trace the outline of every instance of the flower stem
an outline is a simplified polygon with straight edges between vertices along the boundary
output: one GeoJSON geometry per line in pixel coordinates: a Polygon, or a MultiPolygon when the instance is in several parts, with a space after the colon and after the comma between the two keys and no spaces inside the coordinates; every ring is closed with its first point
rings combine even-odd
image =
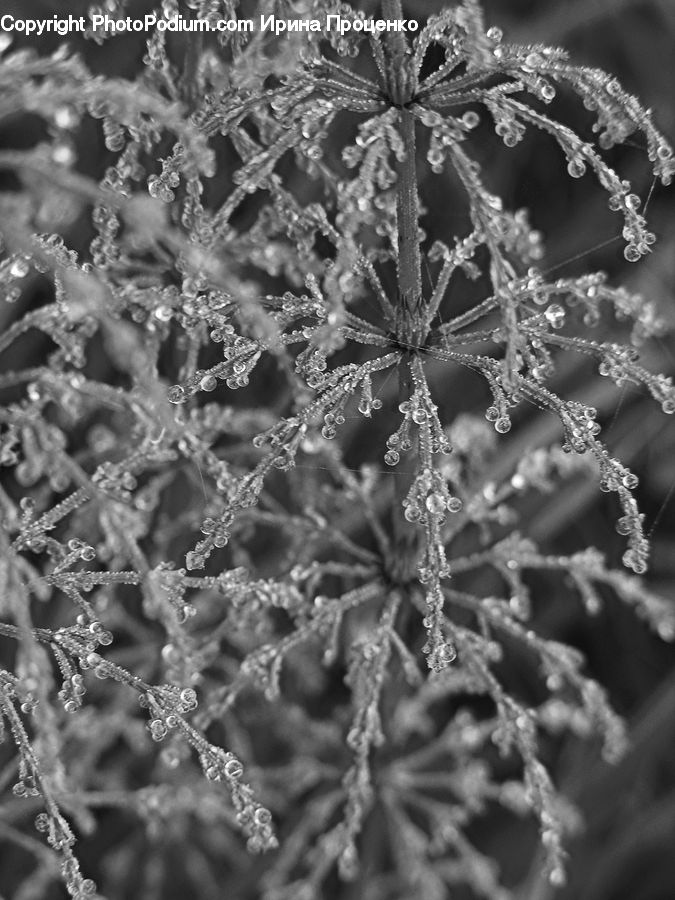
{"type": "MultiPolygon", "coordinates": [[[[399,108],[399,127],[404,149],[404,156],[398,165],[397,217],[398,237],[398,252],[397,271],[399,318],[398,335],[402,342],[413,343],[414,333],[418,329],[419,309],[421,302],[421,261],[419,243],[419,201],[416,165],[415,119],[413,114],[406,106],[412,99],[413,74],[407,70],[408,48],[403,32],[387,31],[387,60],[388,64],[387,81],[391,99],[399,108]]],[[[382,14],[385,19],[403,19],[401,0],[382,0],[382,14]]]]}
{"type": "Polygon", "coordinates": [[[397,219],[398,235],[398,257],[397,272],[399,304],[405,308],[407,320],[405,324],[411,332],[408,338],[422,336],[412,334],[420,326],[414,320],[419,317],[419,311],[421,300],[421,260],[419,242],[419,201],[416,168],[416,149],[414,116],[408,109],[400,109],[400,130],[404,145],[405,157],[398,166],[397,219]]]}
{"type": "MultiPolygon", "coordinates": [[[[408,401],[414,390],[410,366],[413,350],[423,342],[421,307],[421,260],[419,242],[419,200],[416,164],[415,122],[413,113],[405,105],[412,98],[408,96],[411,80],[406,76],[407,44],[403,32],[387,32],[388,82],[391,98],[399,107],[399,128],[404,147],[404,156],[397,168],[397,224],[398,234],[396,328],[396,338],[406,350],[399,366],[399,402],[408,401]]],[[[414,579],[419,549],[419,531],[403,517],[403,503],[411,486],[417,461],[415,453],[411,452],[405,458],[411,475],[396,474],[392,515],[393,543],[393,557],[390,569],[395,580],[404,583],[414,579]]],[[[382,0],[382,14],[385,19],[403,19],[401,0],[382,0]]]]}

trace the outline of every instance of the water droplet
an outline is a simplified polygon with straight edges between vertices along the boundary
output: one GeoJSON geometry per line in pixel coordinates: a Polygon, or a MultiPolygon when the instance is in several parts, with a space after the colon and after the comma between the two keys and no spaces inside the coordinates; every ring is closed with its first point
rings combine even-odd
{"type": "Polygon", "coordinates": [[[254,815],[254,820],[257,825],[260,826],[268,825],[272,820],[272,816],[269,810],[263,807],[259,807],[256,811],[254,815]]]}
{"type": "Polygon", "coordinates": [[[558,304],[552,304],[545,310],[544,315],[546,319],[552,327],[557,328],[564,324],[565,312],[562,306],[558,304]]]}
{"type": "Polygon", "coordinates": [[[172,316],[172,311],[170,307],[162,305],[156,308],[154,314],[156,319],[163,322],[169,322],[172,316]]]}
{"type": "Polygon", "coordinates": [[[243,773],[243,765],[236,759],[230,759],[226,764],[224,770],[227,777],[233,779],[238,779],[243,773]]]}
{"type": "Polygon", "coordinates": [[[13,278],[24,278],[29,272],[30,268],[24,257],[17,257],[12,263],[9,272],[13,278]]]}
{"type": "Polygon", "coordinates": [[[35,827],[39,832],[43,833],[47,831],[49,827],[50,820],[48,815],[44,812],[38,814],[35,819],[35,827]]]}
{"type": "Polygon", "coordinates": [[[189,551],[186,555],[186,569],[191,570],[199,569],[204,566],[205,560],[203,555],[195,551],[189,551]]]}
{"type": "Polygon", "coordinates": [[[658,624],[657,629],[657,633],[662,640],[669,642],[675,641],[675,622],[671,621],[663,621],[658,624]]]}
{"type": "Polygon", "coordinates": [[[565,885],[566,881],[566,876],[564,871],[561,866],[557,866],[549,873],[549,882],[555,887],[561,887],[565,885]]]}
{"type": "Polygon", "coordinates": [[[440,148],[436,147],[431,147],[427,154],[427,159],[433,170],[434,169],[441,166],[444,161],[444,155],[440,148]]]}
{"type": "Polygon", "coordinates": [[[76,112],[71,106],[60,106],[55,109],[53,113],[54,122],[58,128],[66,130],[75,126],[79,120],[76,112]]]}
{"type": "Polygon", "coordinates": [[[418,522],[420,518],[420,510],[418,506],[413,504],[409,504],[409,505],[405,507],[404,514],[404,518],[408,521],[412,523],[418,522]]]}
{"type": "Polygon", "coordinates": [[[184,388],[180,385],[174,385],[168,390],[167,397],[170,403],[177,404],[185,402],[186,398],[186,394],[184,388]]]}
{"type": "Polygon", "coordinates": [[[574,178],[580,178],[586,173],[586,164],[579,157],[574,157],[568,162],[567,170],[569,175],[574,178]]]}
{"type": "Polygon", "coordinates": [[[425,505],[428,511],[435,515],[440,515],[446,511],[446,502],[443,496],[438,493],[432,493],[427,496],[425,503],[425,505]]]}
{"type": "Polygon", "coordinates": [[[59,165],[68,166],[74,162],[75,158],[75,153],[72,147],[66,143],[58,143],[53,146],[51,154],[52,160],[59,165]]]}

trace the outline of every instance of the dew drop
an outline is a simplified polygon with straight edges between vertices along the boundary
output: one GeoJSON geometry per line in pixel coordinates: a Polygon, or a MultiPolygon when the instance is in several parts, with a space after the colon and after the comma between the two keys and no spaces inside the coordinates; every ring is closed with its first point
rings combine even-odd
{"type": "Polygon", "coordinates": [[[431,493],[426,497],[425,505],[428,511],[435,515],[439,515],[446,511],[446,502],[442,495],[438,493],[431,493]]]}
{"type": "Polygon", "coordinates": [[[628,517],[624,516],[619,519],[616,523],[615,528],[618,534],[625,536],[631,533],[631,523],[628,517]]]}
{"type": "Polygon", "coordinates": [[[552,886],[557,887],[562,887],[566,882],[566,878],[564,870],[561,867],[557,866],[550,872],[549,877],[549,881],[552,886]]]}
{"type": "Polygon", "coordinates": [[[569,175],[574,178],[580,178],[586,173],[586,166],[584,162],[577,157],[573,157],[568,163],[567,170],[569,175]]]}
{"type": "Polygon", "coordinates": [[[167,396],[170,403],[177,404],[183,403],[186,399],[185,389],[180,385],[173,385],[169,390],[167,396]]]}
{"type": "Polygon", "coordinates": [[[154,314],[156,319],[163,322],[169,322],[172,316],[172,311],[170,307],[161,305],[156,308],[154,314]]]}
{"type": "Polygon", "coordinates": [[[230,759],[225,766],[224,770],[227,777],[233,779],[238,779],[243,773],[243,765],[236,759],[230,759]]]}
{"type": "Polygon", "coordinates": [[[420,517],[420,511],[418,506],[411,504],[406,506],[404,512],[404,518],[409,522],[414,523],[419,521],[420,517]]]}
{"type": "Polygon", "coordinates": [[[14,278],[24,278],[28,273],[30,268],[26,260],[22,257],[18,257],[13,262],[9,271],[10,275],[14,278]]]}
{"type": "Polygon", "coordinates": [[[564,322],[565,313],[563,307],[558,304],[552,304],[544,311],[544,316],[551,326],[558,329],[564,322]]]}
{"type": "Polygon", "coordinates": [[[207,374],[201,379],[200,384],[200,389],[204,391],[209,392],[213,391],[217,386],[217,378],[212,374],[207,374]]]}

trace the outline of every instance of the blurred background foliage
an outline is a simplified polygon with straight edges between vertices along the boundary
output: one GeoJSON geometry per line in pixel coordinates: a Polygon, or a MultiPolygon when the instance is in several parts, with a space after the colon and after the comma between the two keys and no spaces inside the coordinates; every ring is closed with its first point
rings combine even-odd
{"type": "MultiPolygon", "coordinates": [[[[518,900],[611,900],[669,900],[675,896],[675,675],[675,651],[637,623],[630,610],[611,600],[591,619],[563,584],[550,584],[536,609],[533,628],[582,649],[588,660],[588,672],[606,686],[615,708],[631,722],[632,750],[617,767],[600,762],[596,747],[568,738],[549,760],[558,787],[580,806],[586,828],[570,845],[571,861],[569,886],[554,891],[531,860],[532,829],[498,816],[481,821],[477,842],[502,863],[506,884],[517,885],[518,900]]],[[[606,196],[589,176],[574,181],[565,175],[564,161],[547,137],[532,133],[512,151],[500,146],[485,124],[485,140],[479,151],[489,186],[512,208],[529,207],[532,223],[545,234],[546,255],[541,269],[567,277],[602,268],[614,284],[621,283],[649,298],[675,329],[675,191],[653,186],[646,160],[636,147],[619,147],[608,156],[648,204],[648,221],[659,238],[652,254],[636,267],[625,263],[615,218],[607,209],[606,196]]],[[[657,124],[671,141],[675,140],[675,2],[671,0],[483,0],[487,23],[502,26],[508,41],[565,46],[573,62],[603,68],[618,75],[624,86],[654,110],[657,124]]],[[[572,359],[560,366],[553,386],[558,394],[597,406],[610,451],[641,477],[640,500],[654,547],[647,583],[662,595],[675,599],[675,421],[633,388],[617,391],[582,360],[572,359]]],[[[566,483],[559,491],[523,509],[523,531],[535,537],[544,551],[563,553],[594,544],[604,552],[610,565],[619,566],[624,543],[613,529],[614,506],[590,478],[566,483]]],[[[70,38],[93,72],[132,79],[142,67],[144,36],[123,35],[98,44],[70,38]]],[[[423,226],[431,237],[452,243],[452,235],[463,230],[464,211],[455,205],[460,192],[429,171],[422,184],[423,226]]],[[[522,415],[497,462],[499,472],[508,472],[525,448],[554,442],[560,437],[557,419],[535,409],[522,415]]],[[[445,406],[445,418],[485,407],[484,399],[463,373],[439,363],[432,378],[445,406]]],[[[83,866],[95,868],[104,856],[114,865],[108,849],[125,841],[129,824],[122,813],[107,812],[96,835],[79,843],[83,866]]],[[[2,13],[37,17],[84,13],[87,3],[43,0],[3,0],[2,13]]],[[[2,121],[0,148],[28,148],[45,137],[39,120],[19,115],[2,121]]],[[[110,161],[97,128],[79,134],[77,170],[99,179],[110,161]]],[[[645,346],[642,358],[649,369],[675,376],[675,340],[669,336],[645,346]]],[[[65,241],[76,250],[85,249],[92,235],[85,215],[61,209],[65,241]]],[[[5,329],[32,304],[43,303],[39,278],[20,304],[0,310],[0,329],[5,329]]],[[[555,103],[559,118],[583,132],[585,110],[564,96],[555,103]]],[[[442,7],[437,1],[411,0],[404,5],[407,16],[422,20],[442,7]]],[[[46,339],[38,335],[20,343],[23,364],[46,353],[46,339]]],[[[26,864],[16,846],[0,846],[0,873],[26,864]]],[[[370,456],[362,438],[369,426],[356,422],[350,437],[357,462],[370,456]]],[[[39,53],[49,53],[63,40],[56,35],[32,41],[39,53]]],[[[623,324],[607,320],[607,340],[627,334],[623,324]]],[[[337,889],[336,897],[357,900],[358,884],[337,889]]],[[[179,35],[174,50],[179,61],[187,35],[179,35]]],[[[140,15],[150,4],[130,4],[128,13],[140,15]]],[[[2,190],[18,187],[12,178],[2,175],[2,190]]],[[[457,311],[471,302],[457,289],[457,311]]],[[[167,900],[182,896],[179,878],[167,900]]],[[[17,363],[9,352],[2,365],[9,370],[17,363]]],[[[140,896],[131,877],[126,896],[140,896]]],[[[354,5],[375,13],[374,2],[354,5]]],[[[293,189],[300,195],[305,189],[299,182],[293,189]]]]}

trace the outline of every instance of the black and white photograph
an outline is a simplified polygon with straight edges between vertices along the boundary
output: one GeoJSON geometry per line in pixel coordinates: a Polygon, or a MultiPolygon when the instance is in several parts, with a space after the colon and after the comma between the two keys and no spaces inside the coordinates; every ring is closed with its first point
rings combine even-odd
{"type": "Polygon", "coordinates": [[[0,900],[673,900],[675,893],[675,0],[78,0],[0,0],[0,900]]]}

